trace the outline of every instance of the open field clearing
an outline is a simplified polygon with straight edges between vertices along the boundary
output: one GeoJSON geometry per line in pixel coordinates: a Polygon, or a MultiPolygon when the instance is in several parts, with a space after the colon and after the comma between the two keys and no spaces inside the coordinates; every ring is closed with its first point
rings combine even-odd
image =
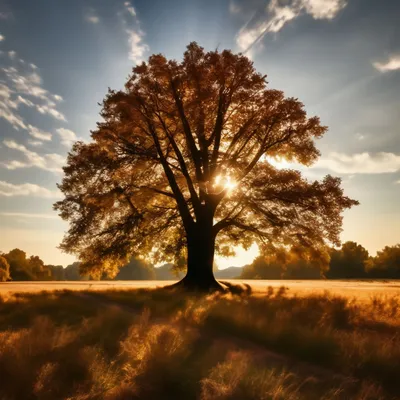
{"type": "Polygon", "coordinates": [[[400,296],[373,296],[367,301],[359,301],[330,294],[288,295],[284,288],[271,288],[256,296],[231,288],[236,294],[191,295],[164,289],[130,289],[121,290],[68,290],[24,293],[8,292],[0,296],[0,399],[194,399],[207,400],[238,399],[317,400],[350,399],[361,400],[400,399],[398,372],[400,368],[400,296]]]}
{"type": "MultiPolygon", "coordinates": [[[[400,281],[362,281],[320,280],[223,280],[236,285],[241,284],[251,285],[252,294],[263,294],[267,293],[269,287],[275,288],[286,287],[289,295],[295,294],[298,295],[321,294],[327,291],[332,294],[350,297],[356,297],[361,300],[368,300],[371,296],[378,295],[400,295],[400,281]]],[[[122,289],[153,288],[162,287],[174,283],[174,281],[156,281],[92,281],[32,282],[10,282],[0,283],[0,294],[20,292],[29,292],[61,290],[99,290],[122,289]]]]}

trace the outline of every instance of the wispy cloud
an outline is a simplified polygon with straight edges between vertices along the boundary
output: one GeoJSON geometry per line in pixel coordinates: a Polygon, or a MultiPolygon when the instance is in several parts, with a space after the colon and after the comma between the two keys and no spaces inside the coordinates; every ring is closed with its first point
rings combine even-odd
{"type": "Polygon", "coordinates": [[[132,16],[136,16],[136,11],[133,6],[132,6],[130,2],[125,2],[124,5],[126,8],[126,9],[132,16]]]}
{"type": "Polygon", "coordinates": [[[96,11],[92,8],[86,13],[86,14],[85,18],[87,22],[91,23],[92,24],[97,24],[101,21],[100,20],[99,16],[98,16],[96,11]]]}
{"type": "Polygon", "coordinates": [[[60,121],[66,121],[65,117],[57,108],[57,104],[63,100],[61,96],[50,92],[42,86],[42,79],[38,72],[37,67],[33,64],[24,63],[22,70],[15,66],[5,67],[0,70],[2,74],[0,77],[0,117],[7,121],[17,130],[22,129],[27,131],[34,138],[40,140],[51,140],[52,135],[30,124],[26,123],[20,112],[20,106],[36,109],[41,114],[50,116],[60,121]]]}
{"type": "Polygon", "coordinates": [[[100,20],[99,17],[92,15],[93,16],[87,16],[86,19],[88,22],[95,24],[99,23],[100,20]]]}
{"type": "Polygon", "coordinates": [[[251,19],[239,32],[236,38],[237,44],[242,51],[247,52],[268,33],[274,33],[278,32],[289,22],[302,15],[306,14],[310,15],[315,19],[333,19],[347,4],[347,0],[289,0],[284,2],[279,0],[271,0],[262,12],[256,13],[251,19]]]}
{"type": "Polygon", "coordinates": [[[37,153],[28,149],[23,145],[20,144],[13,140],[4,140],[3,143],[8,149],[14,150],[20,153],[24,156],[25,160],[24,161],[14,160],[6,162],[0,163],[6,168],[12,170],[23,168],[35,167],[52,172],[56,172],[57,173],[62,171],[62,167],[65,163],[65,157],[55,153],[40,155],[37,153]]]}
{"type": "Polygon", "coordinates": [[[143,42],[144,33],[140,30],[127,30],[128,36],[129,34],[128,41],[130,46],[129,59],[133,61],[137,64],[141,63],[144,59],[144,54],[149,50],[149,46],[143,42]]]}
{"type": "Polygon", "coordinates": [[[333,152],[326,158],[321,158],[312,168],[324,168],[340,174],[370,174],[393,173],[400,170],[400,155],[392,153],[386,152],[370,153],[366,152],[349,155],[346,154],[333,152]]]}
{"type": "Polygon", "coordinates": [[[385,72],[397,70],[400,70],[400,54],[396,54],[398,55],[392,55],[384,62],[374,62],[373,65],[375,68],[381,72],[385,72]]]}
{"type": "Polygon", "coordinates": [[[126,28],[125,30],[128,36],[129,50],[129,59],[138,64],[145,60],[145,53],[149,51],[149,46],[145,43],[144,39],[145,35],[144,31],[140,28],[140,22],[137,13],[135,9],[129,1],[125,1],[124,4],[126,14],[129,14],[129,20],[132,21],[128,23],[126,19],[123,16],[123,23],[126,28]]]}
{"type": "Polygon", "coordinates": [[[36,147],[39,147],[43,145],[43,142],[39,140],[28,140],[29,145],[36,147]]]}
{"type": "MultiPolygon", "coordinates": [[[[10,88],[10,92],[16,93],[16,95],[24,95],[28,96],[33,100],[29,100],[29,106],[35,107],[40,113],[49,115],[61,121],[67,121],[64,115],[56,109],[57,104],[53,100],[55,96],[60,97],[59,95],[52,94],[42,86],[42,78],[38,73],[36,68],[32,68],[32,65],[30,70],[23,72],[15,67],[3,68],[2,70],[5,75],[8,85],[10,88]]],[[[27,105],[26,101],[24,104],[27,105]]]]}
{"type": "Polygon", "coordinates": [[[22,118],[17,112],[17,110],[20,104],[23,104],[29,107],[33,107],[34,105],[31,101],[26,99],[19,95],[13,99],[12,97],[14,93],[9,87],[3,84],[0,84],[0,118],[4,118],[6,120],[17,130],[21,129],[25,130],[33,137],[40,140],[51,140],[52,135],[50,133],[42,131],[40,129],[29,124],[26,124],[22,118]]]}
{"type": "Polygon", "coordinates": [[[78,138],[76,134],[72,131],[68,129],[62,128],[60,128],[55,131],[59,134],[59,135],[61,139],[61,143],[65,146],[67,147],[71,147],[74,142],[78,140],[78,138]]]}
{"type": "Polygon", "coordinates": [[[322,157],[314,164],[310,168],[296,162],[291,162],[281,159],[266,157],[266,160],[275,167],[279,169],[299,169],[306,175],[312,178],[317,178],[321,177],[321,170],[327,170],[334,173],[344,175],[369,174],[376,174],[395,173],[400,171],[400,155],[394,153],[384,152],[371,153],[365,152],[361,153],[349,154],[333,152],[326,156],[322,157]]]}
{"type": "Polygon", "coordinates": [[[0,34],[0,42],[5,40],[5,39],[4,35],[0,34]]]}
{"type": "Polygon", "coordinates": [[[52,137],[51,133],[43,131],[38,128],[31,125],[28,125],[27,128],[29,134],[36,139],[40,140],[49,141],[50,141],[52,137]]]}
{"type": "Polygon", "coordinates": [[[53,191],[38,185],[30,183],[18,184],[14,184],[4,181],[0,181],[0,196],[8,197],[25,196],[45,198],[59,198],[61,194],[60,191],[56,190],[53,191]]]}

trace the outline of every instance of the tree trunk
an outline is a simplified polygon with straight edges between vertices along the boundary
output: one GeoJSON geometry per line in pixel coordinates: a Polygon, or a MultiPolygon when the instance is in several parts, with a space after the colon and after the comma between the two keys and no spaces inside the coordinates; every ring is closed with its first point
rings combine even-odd
{"type": "Polygon", "coordinates": [[[191,232],[188,233],[187,238],[187,271],[186,275],[176,286],[182,286],[188,290],[201,291],[208,291],[223,290],[223,288],[216,280],[214,276],[213,270],[215,246],[215,236],[212,231],[212,218],[204,218],[204,220],[196,223],[191,232]]]}

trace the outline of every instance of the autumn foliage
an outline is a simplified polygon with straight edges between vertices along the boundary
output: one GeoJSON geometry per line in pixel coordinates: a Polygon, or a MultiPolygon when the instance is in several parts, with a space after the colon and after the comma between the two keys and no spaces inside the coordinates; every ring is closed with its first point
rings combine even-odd
{"type": "Polygon", "coordinates": [[[62,218],[70,222],[70,228],[61,245],[62,250],[80,255],[83,272],[101,270],[113,275],[129,255],[143,255],[152,258],[153,262],[186,260],[187,274],[183,281],[184,286],[206,289],[217,286],[212,270],[214,251],[228,255],[234,245],[248,246],[257,241],[262,251],[291,246],[317,251],[328,243],[338,244],[343,210],[358,203],[343,195],[339,179],[327,175],[321,182],[305,180],[299,171],[275,168],[270,162],[272,158],[282,158],[310,166],[320,155],[313,141],[327,132],[317,117],[308,118],[301,102],[294,98],[286,98],[282,92],[268,87],[266,77],[256,72],[252,62],[242,54],[237,55],[228,50],[207,52],[195,43],[190,43],[181,62],[168,60],[161,54],[151,56],[147,62],[135,67],[123,91],[110,90],[103,103],[102,120],[92,134],[93,141],[88,144],[77,142],[69,156],[64,178],[59,187],[66,197],[54,205],[62,218]]]}

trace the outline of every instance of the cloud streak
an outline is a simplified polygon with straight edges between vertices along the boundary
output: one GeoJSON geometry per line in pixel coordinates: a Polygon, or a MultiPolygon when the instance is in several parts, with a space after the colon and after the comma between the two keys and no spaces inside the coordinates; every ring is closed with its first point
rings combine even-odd
{"type": "Polygon", "coordinates": [[[18,184],[14,184],[4,181],[0,181],[0,196],[9,197],[24,196],[46,198],[61,198],[61,193],[57,190],[53,191],[38,185],[30,183],[18,184]]]}
{"type": "Polygon", "coordinates": [[[384,62],[374,62],[373,65],[377,70],[383,73],[391,71],[400,70],[400,54],[396,55],[392,55],[384,62]]]}
{"type": "Polygon", "coordinates": [[[321,19],[325,19],[329,20],[334,18],[347,4],[347,0],[291,0],[284,2],[280,0],[271,0],[266,8],[262,12],[256,13],[254,17],[241,29],[237,35],[236,40],[238,47],[244,52],[248,51],[268,33],[277,33],[289,22],[303,15],[307,14],[316,20],[321,19]]]}
{"type": "MultiPolygon", "coordinates": [[[[57,110],[57,103],[54,101],[58,101],[63,98],[56,94],[52,94],[42,86],[42,77],[37,73],[36,69],[31,66],[31,70],[24,73],[15,67],[3,68],[2,71],[5,75],[7,81],[7,85],[3,83],[2,87],[7,86],[9,99],[11,99],[11,94],[16,95],[17,106],[18,102],[26,106],[35,108],[42,114],[47,114],[60,121],[66,121],[64,114],[57,110]],[[21,95],[30,97],[27,99],[21,96],[21,95]]],[[[11,107],[16,109],[19,107],[11,107]]]]}
{"type": "Polygon", "coordinates": [[[68,148],[72,146],[74,142],[76,142],[78,139],[77,135],[72,131],[68,129],[62,128],[60,128],[56,130],[56,131],[60,137],[61,141],[62,144],[68,148]]]}
{"type": "Polygon", "coordinates": [[[337,173],[344,174],[372,174],[393,173],[400,170],[400,155],[392,153],[386,152],[373,153],[373,154],[367,152],[348,155],[347,154],[332,152],[326,159],[322,158],[313,165],[313,168],[325,168],[337,173]]]}
{"type": "Polygon", "coordinates": [[[93,24],[98,24],[100,21],[100,19],[95,10],[91,8],[87,13],[85,17],[85,20],[90,23],[93,24]]]}
{"type": "Polygon", "coordinates": [[[136,17],[136,11],[133,6],[132,6],[130,2],[125,2],[124,5],[125,6],[127,11],[133,16],[136,17]]]}
{"type": "Polygon", "coordinates": [[[133,24],[128,24],[124,17],[123,22],[126,27],[125,30],[128,36],[129,52],[128,58],[136,64],[139,64],[144,61],[145,57],[145,53],[149,51],[149,46],[145,43],[144,39],[145,35],[144,31],[140,27],[140,22],[137,15],[136,11],[129,1],[125,1],[124,4],[126,15],[127,13],[132,21],[133,18],[133,24]],[[133,27],[128,27],[130,25],[133,27]]]}
{"type": "Polygon", "coordinates": [[[16,151],[20,153],[24,156],[25,160],[24,161],[14,160],[6,162],[1,163],[4,167],[10,170],[35,167],[51,172],[58,173],[62,171],[62,167],[65,163],[65,157],[55,153],[40,155],[37,153],[28,149],[23,145],[19,144],[13,140],[4,140],[3,143],[6,147],[12,150],[16,151]]]}

